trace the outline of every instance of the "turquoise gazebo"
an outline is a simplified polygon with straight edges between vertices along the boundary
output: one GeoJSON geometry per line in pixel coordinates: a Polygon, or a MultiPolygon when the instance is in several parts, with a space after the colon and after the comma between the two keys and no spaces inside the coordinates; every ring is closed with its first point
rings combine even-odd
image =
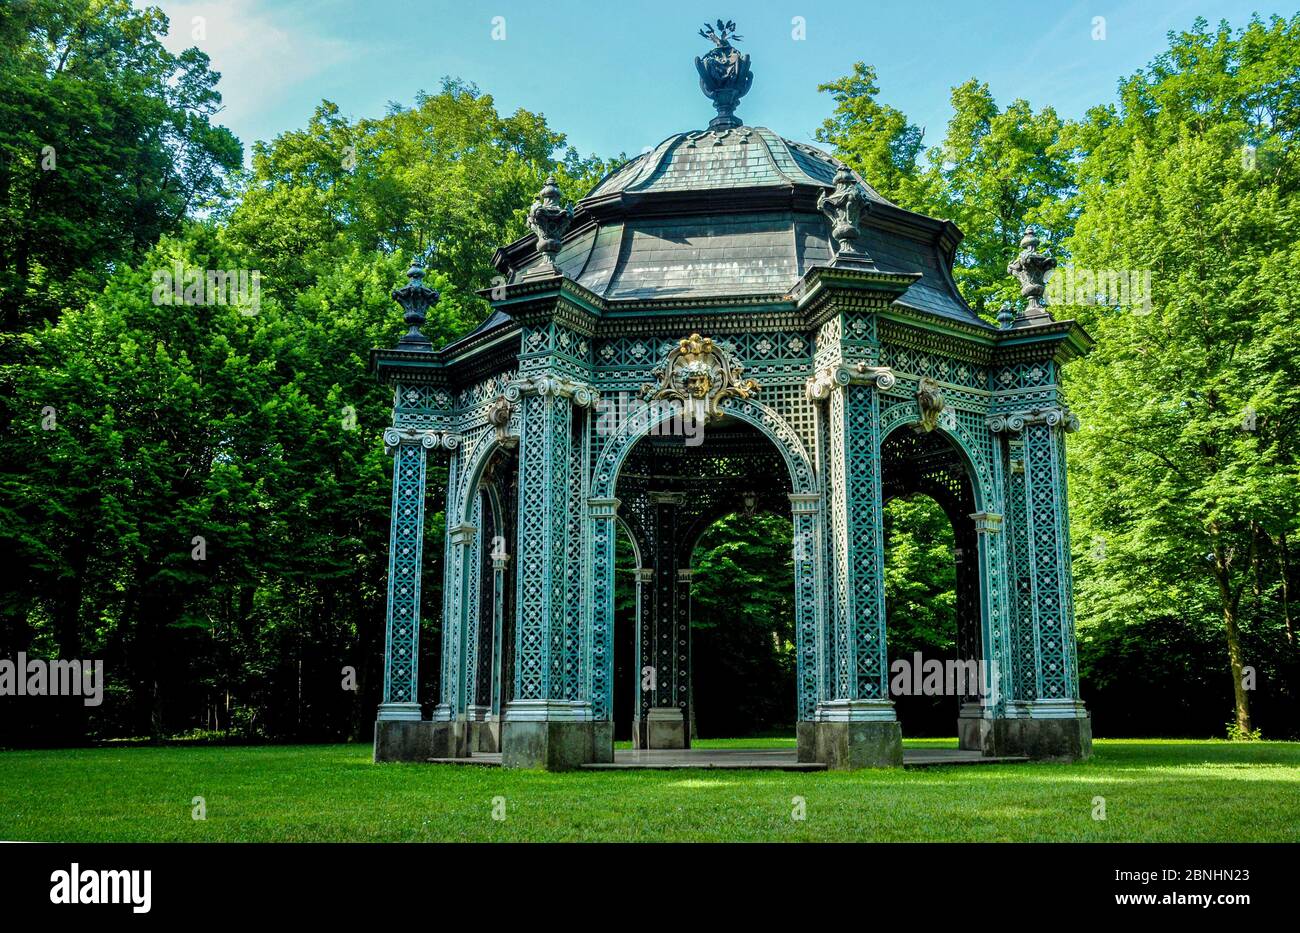
{"type": "Polygon", "coordinates": [[[1052,262],[1030,232],[1008,270],[1022,281],[1023,306],[990,325],[963,302],[950,273],[961,234],[952,223],[902,210],[828,153],[742,122],[733,112],[753,77],[725,29],[696,67],[718,114],[703,129],[676,134],[611,173],[570,209],[550,179],[529,211],[531,235],[501,248],[494,259],[503,279],[484,293],[495,310],[472,334],[435,349],[418,329],[436,298],[417,264],[398,293],[409,331],[394,348],[372,351],[372,368],[393,391],[393,415],[383,440],[394,461],[384,689],[375,732],[375,760],[418,760],[500,755],[503,766],[561,769],[614,760],[614,651],[631,651],[631,733],[637,749],[674,749],[690,745],[692,712],[691,549],[716,518],[743,508],[780,511],[793,521],[797,692],[789,698],[798,733],[797,760],[839,768],[902,764],[901,730],[890,695],[883,579],[882,508],[889,498],[923,493],[936,499],[951,521],[957,543],[958,654],[990,673],[953,700],[961,747],[982,755],[1077,759],[1090,754],[1090,720],[1079,698],[1066,504],[1065,435],[1078,426],[1061,392],[1061,367],[1090,345],[1077,323],[1053,320],[1040,299],[1052,262]],[[446,526],[438,696],[421,697],[417,688],[427,468],[431,457],[447,461],[446,526]],[[636,606],[629,638],[615,639],[614,565],[616,537],[626,535],[635,558],[636,606]]]}

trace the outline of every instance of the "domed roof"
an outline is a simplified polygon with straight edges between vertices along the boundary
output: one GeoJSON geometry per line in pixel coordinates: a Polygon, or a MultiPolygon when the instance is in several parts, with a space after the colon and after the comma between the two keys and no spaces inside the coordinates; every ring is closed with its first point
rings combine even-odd
{"type": "Polygon", "coordinates": [[[561,274],[587,291],[608,311],[672,304],[729,305],[791,301],[805,276],[815,268],[852,260],[881,272],[916,277],[895,304],[979,327],[990,327],[961,298],[950,272],[961,233],[949,222],[926,217],[894,205],[839,160],[818,148],[786,139],[766,127],[744,125],[734,111],[751,84],[749,57],[734,48],[733,24],[702,32],[716,47],[695,61],[702,89],[718,113],[705,129],[678,133],[612,171],[574,205],[569,223],[557,188],[549,181],[539,203],[556,232],[523,237],[498,251],[493,261],[511,285],[561,274]],[[826,210],[836,210],[850,203],[852,217],[834,239],[826,210]]]}
{"type": "MultiPolygon", "coordinates": [[[[835,174],[843,163],[819,149],[783,138],[768,128],[743,126],[678,133],[607,175],[582,201],[594,199],[617,192],[681,192],[697,190],[803,185],[833,187],[835,174]]],[[[871,201],[883,204],[890,203],[855,172],[855,178],[871,201]]]]}

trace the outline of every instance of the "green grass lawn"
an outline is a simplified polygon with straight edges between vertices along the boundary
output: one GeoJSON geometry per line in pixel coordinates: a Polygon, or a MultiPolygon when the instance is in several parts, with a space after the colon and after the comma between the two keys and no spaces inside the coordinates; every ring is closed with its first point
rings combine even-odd
{"type": "MultiPolygon", "coordinates": [[[[1300,839],[1300,743],[1195,741],[1101,740],[1091,761],[1075,765],[1035,764],[838,773],[667,771],[540,773],[476,767],[371,763],[369,746],[155,747],[0,752],[0,839],[66,841],[439,841],[547,840],[628,841],[826,840],[831,841],[1255,841],[1300,839]],[[207,820],[191,819],[194,796],[206,798],[207,820]],[[792,820],[792,797],[806,800],[806,820],[792,820]],[[493,799],[505,798],[505,820],[492,819],[493,799]],[[1105,797],[1106,820],[1092,818],[1096,796],[1105,797]]],[[[778,740],[722,740],[735,747],[794,743],[778,740]]],[[[953,740],[919,740],[906,743],[954,745],[953,740]]]]}

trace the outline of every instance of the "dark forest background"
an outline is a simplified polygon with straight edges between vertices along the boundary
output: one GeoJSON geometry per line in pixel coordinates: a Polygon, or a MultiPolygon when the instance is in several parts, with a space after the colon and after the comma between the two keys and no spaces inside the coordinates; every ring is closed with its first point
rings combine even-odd
{"type": "MultiPolygon", "coordinates": [[[[0,698],[0,744],[69,743],[114,737],[279,740],[367,739],[379,697],[390,466],[378,440],[391,400],[366,374],[367,350],[396,341],[401,319],[389,296],[413,255],[432,250],[430,283],[443,293],[425,331],[438,344],[471,329],[489,310],[474,292],[492,281],[491,251],[524,232],[524,211],[549,173],[575,198],[623,158],[581,157],[539,113],[499,114],[489,91],[459,78],[377,116],[348,120],[327,100],[300,127],[254,144],[245,170],[243,144],[219,123],[219,79],[200,50],[165,51],[166,17],[120,0],[4,0],[0,27],[0,655],[104,659],[109,689],[103,706],[0,698]],[[261,271],[259,309],[153,303],[154,271],[181,268],[261,271]],[[356,669],[357,690],[343,690],[344,667],[356,669]]],[[[977,77],[951,91],[954,115],[942,138],[931,139],[879,96],[871,66],[827,83],[821,140],[899,205],[955,221],[965,233],[956,274],[965,297],[987,318],[1016,293],[1005,269],[1026,226],[1035,225],[1060,261],[1088,269],[1151,270],[1151,313],[1094,300],[1069,309],[1099,341],[1094,353],[1068,370],[1068,392],[1084,428],[1070,437],[1072,530],[1083,690],[1099,735],[1295,736],[1300,726],[1294,623],[1300,502],[1295,436],[1300,415],[1300,16],[1231,25],[1191,21],[1145,69],[1118,79],[1118,102],[1063,121],[1047,102],[997,101],[977,77]]],[[[734,515],[713,526],[697,552],[696,686],[701,734],[788,728],[794,707],[788,519],[734,515]]],[[[890,649],[950,650],[955,635],[951,531],[933,503],[919,498],[888,508],[890,649]]],[[[436,499],[429,507],[422,674],[429,687],[437,667],[443,513],[436,499]]],[[[903,713],[905,732],[925,731],[928,712],[903,713]]]]}

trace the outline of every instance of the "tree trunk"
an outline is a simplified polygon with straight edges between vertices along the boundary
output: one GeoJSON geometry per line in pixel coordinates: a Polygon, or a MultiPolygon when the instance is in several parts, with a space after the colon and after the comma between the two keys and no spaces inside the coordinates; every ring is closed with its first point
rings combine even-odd
{"type": "Polygon", "coordinates": [[[1279,543],[1281,571],[1281,594],[1282,610],[1287,641],[1293,649],[1295,645],[1295,638],[1294,627],[1290,609],[1290,576],[1291,570],[1287,535],[1284,531],[1279,537],[1279,543]]]}
{"type": "Polygon", "coordinates": [[[1248,693],[1243,684],[1243,660],[1238,627],[1238,608],[1240,589],[1234,594],[1231,579],[1231,548],[1225,550],[1217,523],[1211,522],[1209,528],[1213,545],[1214,572],[1222,603],[1223,621],[1234,691],[1235,719],[1238,732],[1250,733],[1251,725],[1248,693]]]}
{"type": "Polygon", "coordinates": [[[1224,625],[1234,689],[1235,713],[1236,723],[1239,731],[1244,734],[1251,732],[1251,723],[1249,705],[1249,696],[1243,684],[1243,663],[1235,607],[1231,605],[1224,605],[1224,625]]]}

